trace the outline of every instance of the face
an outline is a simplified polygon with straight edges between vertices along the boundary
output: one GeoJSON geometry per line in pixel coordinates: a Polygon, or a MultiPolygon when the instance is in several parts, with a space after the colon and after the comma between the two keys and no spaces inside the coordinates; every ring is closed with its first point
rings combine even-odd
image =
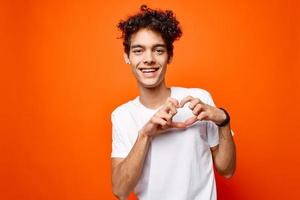
{"type": "Polygon", "coordinates": [[[129,58],[126,53],[124,55],[126,63],[130,63],[133,73],[139,85],[146,88],[153,88],[158,86],[164,82],[164,79],[168,62],[168,55],[165,42],[160,34],[151,30],[147,29],[141,29],[131,36],[131,42],[130,47],[129,58]]]}

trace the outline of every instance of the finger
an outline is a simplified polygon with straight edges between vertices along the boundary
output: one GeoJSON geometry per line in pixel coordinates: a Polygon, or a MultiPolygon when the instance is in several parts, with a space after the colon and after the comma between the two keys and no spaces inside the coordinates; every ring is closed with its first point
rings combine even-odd
{"type": "Polygon", "coordinates": [[[177,113],[177,111],[176,107],[172,102],[168,102],[164,107],[163,110],[164,112],[169,113],[173,116],[177,113]]]}
{"type": "Polygon", "coordinates": [[[187,127],[185,123],[181,122],[172,122],[170,126],[172,128],[186,128],[187,127]]]}
{"type": "Polygon", "coordinates": [[[162,108],[162,111],[169,112],[170,108],[171,104],[172,105],[174,104],[170,101],[167,101],[162,108]]]}
{"type": "Polygon", "coordinates": [[[206,120],[208,117],[208,113],[206,112],[201,112],[197,117],[197,119],[201,121],[202,120],[206,120]]]}
{"type": "Polygon", "coordinates": [[[161,112],[163,113],[158,113],[157,115],[158,117],[163,119],[163,120],[167,121],[171,120],[172,116],[172,115],[173,114],[169,113],[161,112]]]}
{"type": "Polygon", "coordinates": [[[193,110],[193,112],[192,110],[193,114],[197,116],[197,114],[198,116],[200,112],[204,110],[204,108],[202,104],[197,104],[193,110]]]}
{"type": "Polygon", "coordinates": [[[198,120],[197,117],[198,116],[194,116],[190,118],[185,121],[184,124],[187,126],[189,126],[193,124],[198,120]]]}
{"type": "Polygon", "coordinates": [[[200,99],[196,98],[195,98],[190,102],[189,107],[192,111],[194,109],[196,105],[201,104],[202,104],[202,101],[200,99]]]}
{"type": "Polygon", "coordinates": [[[174,105],[170,105],[169,108],[168,112],[172,115],[172,118],[176,113],[177,115],[177,110],[175,106],[174,105]]]}
{"type": "Polygon", "coordinates": [[[179,107],[179,103],[177,99],[169,97],[167,100],[167,101],[172,103],[176,106],[174,107],[179,107]]]}
{"type": "Polygon", "coordinates": [[[154,117],[152,120],[153,123],[157,125],[161,125],[159,126],[163,127],[167,125],[167,121],[159,117],[154,117]]]}
{"type": "Polygon", "coordinates": [[[174,116],[170,113],[163,113],[162,117],[165,121],[166,119],[167,124],[165,125],[170,126],[172,122],[172,117],[174,116]]]}
{"type": "Polygon", "coordinates": [[[185,97],[185,98],[181,100],[180,105],[180,107],[182,107],[188,102],[192,101],[194,98],[195,97],[189,96],[185,97]]]}

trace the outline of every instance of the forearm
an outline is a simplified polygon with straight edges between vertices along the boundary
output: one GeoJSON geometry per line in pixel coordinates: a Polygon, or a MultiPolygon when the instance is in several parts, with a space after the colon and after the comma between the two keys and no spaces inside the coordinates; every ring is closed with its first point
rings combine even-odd
{"type": "Polygon", "coordinates": [[[230,124],[227,125],[219,128],[219,146],[216,154],[215,163],[216,168],[219,173],[227,178],[230,178],[233,174],[235,170],[236,162],[236,154],[235,145],[231,131],[230,124]]]}
{"type": "Polygon", "coordinates": [[[128,155],[122,162],[117,165],[113,171],[112,178],[113,191],[115,195],[116,195],[121,199],[127,199],[127,197],[133,189],[137,183],[142,172],[142,171],[144,164],[145,159],[148,152],[150,142],[150,138],[142,133],[140,133],[133,147],[128,155]]]}

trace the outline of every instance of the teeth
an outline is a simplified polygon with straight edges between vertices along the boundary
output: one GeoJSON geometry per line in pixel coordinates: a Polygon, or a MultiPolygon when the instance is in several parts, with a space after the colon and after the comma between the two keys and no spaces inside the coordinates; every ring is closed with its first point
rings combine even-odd
{"type": "Polygon", "coordinates": [[[154,72],[158,69],[156,68],[143,69],[142,67],[141,71],[145,73],[154,72]]]}
{"type": "Polygon", "coordinates": [[[147,69],[143,70],[143,72],[154,72],[156,70],[152,69],[147,69]]]}

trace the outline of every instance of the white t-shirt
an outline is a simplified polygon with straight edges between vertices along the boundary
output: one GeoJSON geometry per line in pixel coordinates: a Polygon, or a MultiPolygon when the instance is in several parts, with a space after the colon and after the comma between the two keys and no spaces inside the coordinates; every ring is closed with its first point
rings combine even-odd
{"type": "MultiPolygon", "coordinates": [[[[138,183],[135,188],[134,191],[140,200],[212,200],[216,199],[216,188],[212,157],[210,147],[216,146],[219,142],[218,128],[212,121],[199,121],[184,130],[173,129],[161,135],[157,136],[152,140],[144,165],[143,171],[138,183]]],[[[149,109],[140,103],[139,97],[136,98],[116,108],[112,113],[113,136],[111,157],[125,158],[128,154],[136,141],[139,131],[159,109],[149,109]]],[[[214,106],[214,103],[209,93],[202,89],[191,88],[171,87],[171,97],[176,99],[180,102],[183,98],[189,95],[198,98],[205,103],[214,106]]],[[[173,117],[173,121],[184,121],[193,115],[187,104],[183,108],[179,109],[177,114],[173,117]]]]}

